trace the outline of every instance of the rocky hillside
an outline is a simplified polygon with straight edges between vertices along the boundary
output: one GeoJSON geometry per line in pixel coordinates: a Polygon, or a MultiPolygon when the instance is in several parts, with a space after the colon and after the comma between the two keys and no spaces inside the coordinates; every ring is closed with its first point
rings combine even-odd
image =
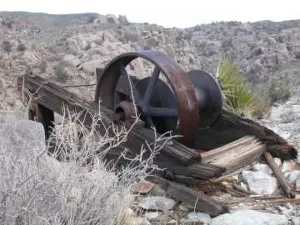
{"type": "MultiPolygon", "coordinates": [[[[252,83],[264,83],[274,79],[296,88],[300,83],[299,75],[300,61],[300,21],[293,21],[277,22],[265,21],[253,23],[227,22],[214,23],[185,29],[171,28],[165,28],[159,25],[144,23],[131,23],[123,16],[116,17],[112,15],[103,16],[96,14],[52,15],[40,13],[36,14],[23,12],[0,12],[0,37],[1,41],[0,58],[0,87],[4,87],[6,94],[14,83],[13,78],[26,72],[31,72],[42,75],[50,79],[57,78],[57,71],[62,71],[63,79],[55,80],[72,83],[94,82],[95,78],[93,74],[95,67],[103,67],[115,56],[125,52],[146,49],[156,49],[164,52],[174,59],[186,70],[200,68],[215,75],[217,65],[221,57],[227,55],[232,57],[252,83]],[[2,79],[6,76],[10,79],[2,79]],[[6,84],[11,81],[10,85],[6,84]]],[[[140,74],[146,71],[144,64],[137,64],[135,68],[140,74]]]]}

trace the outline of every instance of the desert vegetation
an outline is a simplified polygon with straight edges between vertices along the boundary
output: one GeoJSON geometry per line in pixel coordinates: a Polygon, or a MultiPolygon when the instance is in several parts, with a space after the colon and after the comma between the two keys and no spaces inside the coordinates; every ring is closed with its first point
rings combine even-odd
{"type": "Polygon", "coordinates": [[[118,161],[110,162],[105,161],[105,154],[113,148],[121,147],[125,140],[130,130],[120,127],[105,127],[105,132],[100,134],[98,128],[104,124],[100,115],[93,116],[92,123],[88,130],[79,119],[82,114],[66,112],[62,118],[62,122],[56,125],[46,146],[45,142],[44,133],[42,125],[32,121],[18,120],[3,118],[0,132],[0,223],[4,225],[23,224],[55,224],[60,225],[91,224],[122,224],[125,214],[133,200],[131,192],[131,185],[147,176],[157,168],[153,165],[152,160],[169,137],[158,137],[154,145],[147,146],[147,150],[151,152],[150,157],[146,159],[143,156],[146,150],[142,148],[140,154],[132,158],[126,156],[127,148],[119,158],[128,160],[128,164],[118,168],[118,161]],[[55,141],[55,146],[51,145],[55,141]]]}
{"type": "Polygon", "coordinates": [[[222,90],[224,101],[225,107],[229,110],[234,112],[238,114],[245,115],[253,117],[261,118],[265,113],[269,111],[272,104],[276,102],[283,102],[287,100],[290,96],[290,91],[289,87],[279,83],[272,80],[268,83],[263,85],[254,85],[249,83],[246,78],[241,71],[238,65],[229,57],[225,57],[220,60],[217,70],[216,76],[220,84],[222,90]]]}

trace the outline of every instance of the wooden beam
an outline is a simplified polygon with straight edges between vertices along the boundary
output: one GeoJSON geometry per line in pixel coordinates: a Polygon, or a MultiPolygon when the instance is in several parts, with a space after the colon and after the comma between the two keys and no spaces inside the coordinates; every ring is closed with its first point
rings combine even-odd
{"type": "Polygon", "coordinates": [[[205,163],[221,167],[225,167],[226,171],[223,175],[229,174],[240,169],[245,167],[260,158],[262,154],[266,149],[265,145],[260,144],[255,137],[250,137],[248,136],[218,148],[210,151],[200,153],[202,159],[202,163],[205,163]]]}
{"type": "Polygon", "coordinates": [[[267,152],[265,152],[264,155],[264,157],[269,165],[283,190],[285,194],[288,198],[294,198],[295,196],[295,194],[292,189],[289,182],[285,177],[278,165],[276,163],[271,154],[267,152]]]}
{"type": "Polygon", "coordinates": [[[156,176],[152,176],[148,178],[147,179],[153,182],[161,185],[166,191],[167,195],[176,199],[177,200],[182,201],[189,205],[197,211],[199,211],[207,213],[212,216],[216,216],[227,211],[228,211],[228,207],[223,203],[215,200],[207,196],[202,192],[191,189],[183,185],[178,184],[164,179],[156,176]]]}

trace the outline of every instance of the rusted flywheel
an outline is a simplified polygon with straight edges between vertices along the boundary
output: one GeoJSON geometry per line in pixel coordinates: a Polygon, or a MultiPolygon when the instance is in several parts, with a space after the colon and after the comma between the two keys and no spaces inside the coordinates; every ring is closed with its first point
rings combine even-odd
{"type": "Polygon", "coordinates": [[[113,59],[104,69],[98,80],[95,99],[98,103],[101,99],[101,104],[115,111],[120,107],[125,111],[135,102],[143,119],[148,127],[154,126],[160,133],[170,130],[176,130],[179,135],[182,135],[181,142],[186,145],[191,146],[196,135],[198,125],[200,120],[199,107],[196,96],[196,92],[189,75],[184,72],[183,69],[170,58],[162,53],[156,51],[147,50],[136,52],[123,54],[113,59]],[[150,77],[142,79],[137,79],[129,74],[126,67],[134,60],[140,58],[151,63],[154,67],[150,77]]]}

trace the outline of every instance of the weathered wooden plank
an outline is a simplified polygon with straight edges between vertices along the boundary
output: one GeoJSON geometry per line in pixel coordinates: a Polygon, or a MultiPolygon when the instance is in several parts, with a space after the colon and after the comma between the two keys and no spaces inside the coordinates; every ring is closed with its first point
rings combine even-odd
{"type": "Polygon", "coordinates": [[[275,176],[279,182],[285,194],[288,198],[294,198],[295,196],[295,194],[292,189],[289,182],[288,181],[285,177],[278,165],[276,163],[271,154],[267,152],[265,152],[264,155],[264,157],[272,170],[275,176]]]}
{"type": "Polygon", "coordinates": [[[212,216],[216,216],[227,211],[229,211],[228,210],[227,206],[223,203],[215,200],[207,196],[202,192],[191,189],[183,185],[178,184],[164,179],[156,176],[152,176],[148,178],[146,178],[155,183],[156,183],[160,184],[166,191],[167,195],[168,195],[180,201],[182,201],[186,203],[192,207],[197,211],[199,211],[207,213],[211,215],[212,216]]]}
{"type": "Polygon", "coordinates": [[[235,114],[229,112],[224,109],[222,113],[218,119],[211,127],[207,128],[199,128],[198,130],[197,137],[195,141],[194,146],[196,149],[209,150],[217,148],[239,139],[245,136],[251,135],[257,138],[264,144],[267,146],[267,151],[271,153],[274,157],[278,157],[282,159],[293,159],[297,157],[297,152],[295,148],[287,142],[287,141],[271,130],[250,119],[243,118],[235,114]]]}
{"type": "Polygon", "coordinates": [[[257,141],[257,139],[253,137],[246,137],[233,142],[219,148],[206,152],[200,153],[202,158],[202,163],[212,164],[213,165],[226,168],[226,172],[223,175],[229,174],[242,168],[246,166],[259,159],[264,151],[266,150],[266,147],[257,141]]]}

